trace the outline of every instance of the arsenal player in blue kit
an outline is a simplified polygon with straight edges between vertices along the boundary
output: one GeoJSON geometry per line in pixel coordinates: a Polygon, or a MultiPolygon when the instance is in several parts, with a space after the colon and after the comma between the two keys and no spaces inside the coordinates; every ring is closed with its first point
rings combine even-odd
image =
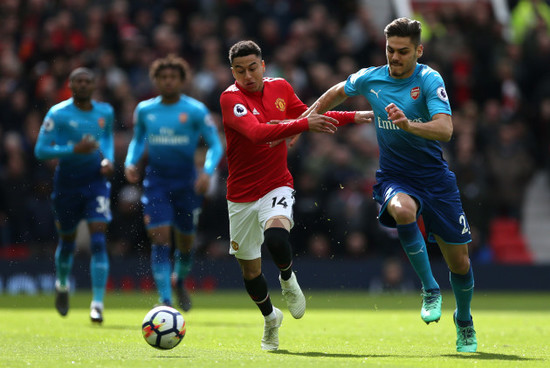
{"type": "Polygon", "coordinates": [[[206,106],[195,99],[180,93],[189,74],[187,63],[181,58],[171,55],[153,62],[150,68],[150,77],[160,92],[159,96],[139,103],[134,112],[134,136],[129,146],[125,164],[125,175],[129,182],[136,183],[141,179],[137,165],[147,147],[148,157],[145,177],[143,181],[144,191],[143,201],[146,226],[152,243],[151,254],[151,266],[153,275],[159,294],[159,303],[172,306],[172,288],[171,279],[172,269],[170,259],[172,235],[175,241],[174,264],[174,278],[179,307],[185,311],[191,309],[191,298],[185,287],[184,281],[192,266],[192,249],[203,197],[209,186],[211,178],[223,154],[223,150],[216,127],[206,106]],[[197,172],[194,155],[202,136],[208,147],[203,167],[197,172]]]}
{"type": "Polygon", "coordinates": [[[474,286],[474,278],[468,252],[468,244],[471,240],[471,233],[461,202],[455,176],[444,159],[439,141],[446,142],[451,139],[453,128],[451,108],[442,77],[438,72],[426,65],[416,62],[423,54],[420,22],[406,18],[398,18],[385,27],[387,64],[383,66],[364,68],[332,87],[318,99],[319,111],[326,111],[338,105],[350,96],[361,95],[368,100],[374,111],[374,119],[380,151],[379,168],[376,175],[377,183],[374,187],[374,196],[381,206],[379,220],[383,225],[396,228],[402,245],[422,283],[423,290],[422,320],[428,324],[440,320],[442,299],[439,286],[432,273],[425,242],[416,222],[417,217],[421,214],[430,240],[438,244],[450,270],[450,281],[456,300],[456,309],[453,316],[457,333],[456,348],[458,352],[476,352],[477,340],[470,311],[470,307],[474,286]]]}
{"type": "Polygon", "coordinates": [[[90,234],[91,261],[90,268],[93,294],[90,312],[92,322],[99,323],[103,322],[104,297],[109,268],[105,236],[107,224],[111,219],[110,202],[110,183],[106,180],[113,172],[114,145],[113,140],[113,130],[114,112],[110,104],[93,100],[92,95],[95,88],[95,79],[92,71],[86,68],[77,68],[69,75],[69,84],[72,94],[72,98],[55,105],[48,112],[41,127],[35,149],[35,156],[40,160],[58,159],[54,180],[54,188],[51,196],[57,229],[59,234],[59,241],[55,254],[56,278],[56,294],[55,305],[58,312],[63,316],[67,315],[69,308],[69,275],[72,268],[77,224],[83,219],[87,221],[90,234]]]}

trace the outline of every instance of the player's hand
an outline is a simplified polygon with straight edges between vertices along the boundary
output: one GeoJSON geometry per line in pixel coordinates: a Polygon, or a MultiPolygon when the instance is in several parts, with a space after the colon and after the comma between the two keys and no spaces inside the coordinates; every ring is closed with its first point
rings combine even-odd
{"type": "Polygon", "coordinates": [[[204,195],[208,190],[210,185],[210,176],[203,172],[201,173],[200,173],[194,185],[195,192],[200,195],[204,195]]]}
{"type": "Polygon", "coordinates": [[[392,123],[396,125],[400,128],[406,131],[410,130],[409,129],[410,123],[408,119],[405,115],[403,111],[397,107],[394,103],[390,103],[385,109],[388,114],[388,118],[392,121],[392,123]]]}
{"type": "Polygon", "coordinates": [[[130,165],[125,167],[125,176],[128,182],[134,184],[138,183],[140,179],[140,176],[138,168],[134,165],[130,165]]]}
{"type": "MultiPolygon", "coordinates": [[[[294,145],[300,134],[298,134],[284,139],[280,139],[272,142],[270,142],[270,148],[274,147],[281,143],[285,141],[287,141],[287,145],[288,147],[292,147],[294,145]]],[[[267,124],[278,124],[288,122],[293,120],[272,120],[267,124]]]]}
{"type": "MultiPolygon", "coordinates": [[[[284,139],[280,139],[269,143],[270,148],[274,147],[281,143],[282,142],[286,140],[284,139]]],[[[272,120],[266,123],[269,124],[278,124],[283,122],[287,122],[291,120],[272,120]]]]}
{"type": "MultiPolygon", "coordinates": [[[[308,116],[309,116],[313,113],[315,113],[316,114],[319,109],[319,104],[317,101],[312,105],[303,113],[302,113],[301,117],[308,116]]],[[[290,137],[287,143],[288,148],[292,148],[297,142],[301,135],[301,133],[298,134],[291,137],[290,137]]]]}
{"type": "Polygon", "coordinates": [[[374,119],[374,115],[373,111],[357,111],[355,114],[354,118],[354,122],[357,124],[363,124],[372,123],[373,119],[374,119]]]}
{"type": "Polygon", "coordinates": [[[77,143],[73,146],[73,152],[79,154],[87,154],[91,153],[99,148],[99,144],[98,143],[92,136],[86,135],[77,143]]]}
{"type": "Polygon", "coordinates": [[[287,144],[288,148],[290,148],[294,146],[297,142],[301,135],[301,133],[298,134],[291,137],[290,138],[287,144]]]}
{"type": "Polygon", "coordinates": [[[323,133],[333,134],[336,132],[337,128],[338,121],[335,119],[324,115],[316,114],[310,114],[307,119],[308,121],[309,131],[323,133]]]}
{"type": "Polygon", "coordinates": [[[114,173],[114,167],[113,163],[109,160],[105,158],[101,161],[101,165],[100,172],[103,176],[107,177],[111,177],[114,173]]]}

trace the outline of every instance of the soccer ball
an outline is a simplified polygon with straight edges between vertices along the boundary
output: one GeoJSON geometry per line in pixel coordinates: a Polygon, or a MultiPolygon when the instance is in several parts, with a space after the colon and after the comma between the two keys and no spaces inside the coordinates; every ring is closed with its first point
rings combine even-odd
{"type": "Polygon", "coordinates": [[[145,341],[150,345],[159,349],[171,349],[178,345],[182,340],[186,332],[185,322],[183,317],[179,311],[171,307],[165,306],[160,306],[154,308],[147,313],[142,324],[142,331],[145,341]]]}

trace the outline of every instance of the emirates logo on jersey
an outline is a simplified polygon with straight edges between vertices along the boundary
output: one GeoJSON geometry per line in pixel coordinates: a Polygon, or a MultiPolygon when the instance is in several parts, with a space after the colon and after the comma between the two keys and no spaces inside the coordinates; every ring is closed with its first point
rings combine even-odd
{"type": "Polygon", "coordinates": [[[420,96],[420,89],[419,87],[415,87],[411,89],[410,94],[412,99],[415,100],[420,96]]]}
{"type": "Polygon", "coordinates": [[[181,124],[185,124],[187,122],[188,118],[188,114],[183,112],[179,114],[179,121],[181,124]]]}
{"type": "Polygon", "coordinates": [[[281,98],[277,98],[276,102],[275,100],[275,105],[277,109],[281,111],[285,111],[286,109],[286,102],[281,98]]]}
{"type": "Polygon", "coordinates": [[[103,129],[105,125],[105,118],[101,117],[98,119],[98,123],[99,127],[103,129]]]}

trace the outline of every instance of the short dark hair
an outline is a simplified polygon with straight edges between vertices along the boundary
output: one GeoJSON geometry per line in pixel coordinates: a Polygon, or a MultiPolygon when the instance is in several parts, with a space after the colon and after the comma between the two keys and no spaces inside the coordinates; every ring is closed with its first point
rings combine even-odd
{"type": "Polygon", "coordinates": [[[402,17],[394,20],[385,27],[384,32],[386,39],[390,37],[410,37],[412,43],[416,46],[420,45],[421,33],[422,29],[420,21],[413,20],[405,17],[402,17]]]}
{"type": "Polygon", "coordinates": [[[157,59],[152,63],[149,71],[149,75],[152,80],[156,79],[161,71],[165,69],[174,69],[179,71],[182,80],[184,81],[189,73],[189,65],[184,59],[173,54],[170,54],[163,58],[157,59]]]}
{"type": "Polygon", "coordinates": [[[234,60],[234,59],[238,57],[248,56],[252,54],[258,56],[261,60],[262,54],[260,47],[254,42],[250,40],[246,40],[244,41],[240,41],[235,44],[230,48],[229,53],[229,60],[232,65],[234,60]]]}
{"type": "Polygon", "coordinates": [[[95,78],[94,74],[91,69],[84,67],[78,67],[71,72],[69,76],[69,81],[71,81],[79,75],[84,74],[88,76],[91,80],[94,80],[95,78]]]}

